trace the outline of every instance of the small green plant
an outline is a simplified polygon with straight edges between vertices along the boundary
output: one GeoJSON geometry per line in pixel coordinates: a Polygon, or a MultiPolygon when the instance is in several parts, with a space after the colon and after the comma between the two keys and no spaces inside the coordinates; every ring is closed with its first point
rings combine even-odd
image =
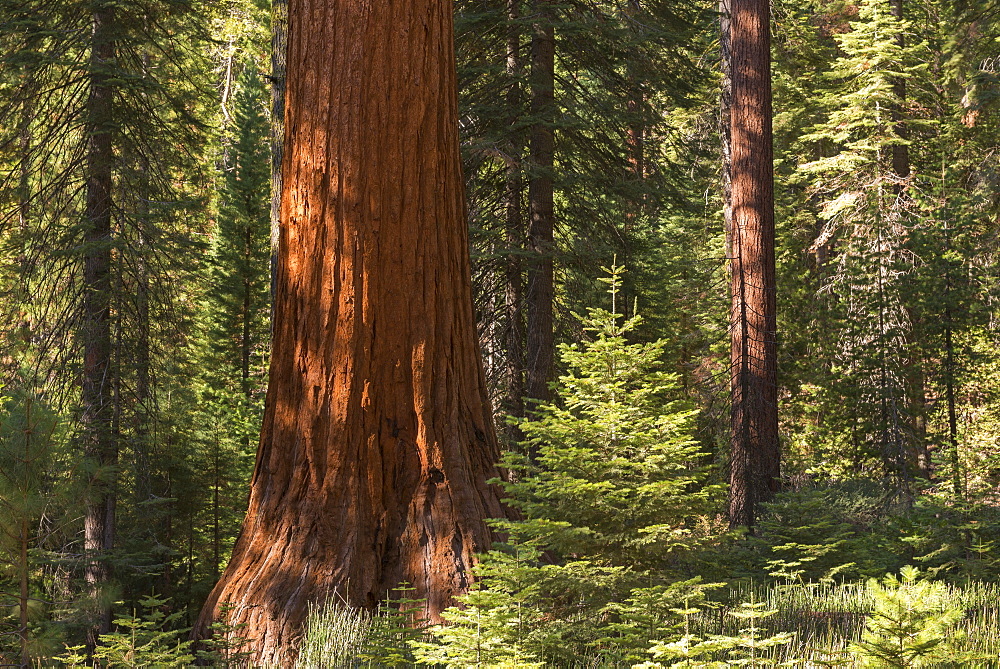
{"type": "Polygon", "coordinates": [[[66,645],[64,653],[53,658],[62,665],[66,669],[79,669],[87,666],[86,646],[81,644],[72,646],[66,645]]]}
{"type": "Polygon", "coordinates": [[[669,642],[658,642],[649,649],[649,653],[658,661],[673,660],[669,665],[651,661],[637,666],[644,669],[692,667],[719,667],[738,666],[753,667],[792,666],[795,660],[775,660],[775,648],[791,644],[795,637],[794,633],[784,632],[763,636],[760,621],[777,613],[777,609],[767,609],[767,602],[750,601],[741,604],[739,608],[728,613],[746,624],[736,636],[710,634],[704,639],[692,634],[687,619],[698,609],[687,609],[683,611],[686,621],[684,634],[680,639],[669,642]]]}
{"type": "Polygon", "coordinates": [[[422,617],[424,600],[408,596],[416,589],[404,582],[396,588],[397,597],[387,596],[376,613],[349,606],[341,597],[330,598],[325,604],[310,607],[296,664],[301,669],[320,669],[330,667],[377,667],[412,666],[417,662],[410,645],[424,637],[425,624],[422,617]]]}
{"type": "Polygon", "coordinates": [[[958,659],[954,653],[947,632],[963,615],[963,610],[949,594],[945,584],[919,579],[921,573],[915,567],[907,566],[901,570],[900,579],[893,575],[886,576],[881,583],[872,578],[867,588],[874,597],[874,609],[869,617],[861,640],[851,646],[865,667],[910,668],[941,666],[944,661],[954,661],[958,659]]]}
{"type": "Polygon", "coordinates": [[[374,666],[413,666],[415,659],[410,643],[423,639],[426,626],[423,616],[424,599],[409,596],[416,590],[409,583],[403,582],[396,589],[396,597],[387,596],[381,604],[377,613],[371,620],[371,627],[362,650],[358,655],[358,659],[367,661],[374,666]]]}
{"type": "Polygon", "coordinates": [[[192,642],[185,639],[188,629],[175,627],[181,617],[180,612],[164,613],[169,601],[151,594],[140,601],[144,613],[141,617],[135,613],[114,620],[116,631],[99,636],[99,643],[93,654],[105,669],[133,669],[149,667],[159,669],[181,668],[190,666],[196,658],[190,651],[192,642]]]}
{"type": "Polygon", "coordinates": [[[538,589],[531,578],[534,565],[540,554],[534,546],[515,544],[494,547],[476,568],[478,580],[469,593],[459,598],[463,606],[450,608],[441,614],[448,624],[428,628],[429,640],[410,643],[418,664],[442,665],[450,667],[529,667],[540,666],[534,653],[527,649],[541,621],[533,602],[538,589]]]}
{"type": "Polygon", "coordinates": [[[251,656],[249,650],[244,650],[249,639],[240,635],[246,624],[233,625],[228,622],[230,612],[233,608],[232,604],[227,603],[222,605],[219,618],[211,626],[212,636],[201,643],[204,649],[197,651],[198,658],[209,665],[218,669],[233,669],[246,666],[251,656]]]}

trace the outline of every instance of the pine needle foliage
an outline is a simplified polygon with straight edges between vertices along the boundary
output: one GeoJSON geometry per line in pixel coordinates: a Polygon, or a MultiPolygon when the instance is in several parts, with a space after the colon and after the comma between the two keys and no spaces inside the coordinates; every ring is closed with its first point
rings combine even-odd
{"type": "Polygon", "coordinates": [[[181,669],[192,665],[196,657],[191,652],[192,641],[187,639],[188,630],[180,627],[181,612],[167,613],[168,603],[164,598],[150,595],[140,600],[143,611],[141,616],[135,611],[130,615],[125,615],[115,619],[115,631],[102,635],[94,655],[101,666],[110,669],[181,669]]]}
{"type": "Polygon", "coordinates": [[[554,385],[557,402],[541,406],[535,417],[520,424],[527,438],[526,455],[509,454],[502,463],[514,476],[500,483],[523,518],[494,522],[509,539],[482,558],[479,584],[462,601],[465,608],[448,610],[449,627],[432,629],[437,644],[444,647],[436,657],[469,657],[470,652],[516,653],[502,661],[570,663],[597,654],[623,663],[644,659],[651,639],[673,638],[682,619],[676,611],[686,601],[696,605],[704,600],[706,585],[685,575],[683,556],[705,540],[706,519],[716,508],[720,487],[709,484],[701,450],[691,437],[695,412],[679,399],[675,376],[661,369],[665,342],[629,343],[629,334],[641,323],[641,317],[622,318],[619,301],[622,267],[606,268],[611,309],[593,308],[581,320],[589,339],[560,347],[560,357],[567,371],[554,385]]]}
{"type": "Polygon", "coordinates": [[[874,609],[869,618],[861,640],[852,647],[866,667],[908,668],[942,666],[943,662],[960,660],[950,650],[946,632],[962,618],[963,609],[950,601],[945,584],[920,579],[920,570],[910,566],[902,568],[899,577],[891,573],[881,582],[870,580],[867,588],[874,598],[874,609]]]}
{"type": "Polygon", "coordinates": [[[835,411],[840,417],[839,430],[850,435],[855,457],[880,464],[884,473],[904,483],[912,477],[914,466],[914,420],[907,364],[912,328],[903,290],[914,261],[906,243],[913,225],[912,198],[909,191],[915,169],[905,166],[912,174],[899,174],[895,152],[909,146],[909,138],[927,129],[927,121],[919,111],[928,60],[927,45],[916,36],[911,22],[892,15],[887,2],[865,0],[859,4],[857,21],[835,38],[842,53],[825,76],[826,86],[821,93],[822,119],[802,140],[826,155],[798,166],[799,176],[817,200],[822,228],[812,248],[837,249],[824,290],[840,312],[840,343],[833,369],[837,396],[847,400],[835,411]],[[900,84],[910,82],[904,96],[900,84]]]}
{"type": "Polygon", "coordinates": [[[541,406],[536,417],[521,424],[534,460],[512,453],[503,464],[520,475],[514,481],[503,484],[513,503],[524,515],[526,520],[500,524],[506,531],[544,540],[545,548],[566,555],[586,556],[605,564],[641,571],[667,568],[679,553],[698,544],[699,538],[694,520],[711,512],[718,487],[706,484],[707,468],[700,464],[703,454],[691,436],[694,413],[678,396],[676,376],[661,369],[665,342],[629,343],[628,336],[642,322],[640,316],[623,319],[618,302],[622,267],[612,266],[606,282],[613,309],[594,308],[581,320],[589,341],[559,346],[561,362],[568,370],[554,386],[561,403],[541,406]]]}
{"type": "Polygon", "coordinates": [[[270,169],[269,124],[266,114],[267,92],[253,58],[246,56],[241,64],[234,107],[232,136],[226,149],[220,210],[209,262],[209,287],[206,295],[210,330],[207,340],[219,364],[231,365],[230,373],[220,379],[222,385],[249,395],[260,386],[269,335],[270,273],[270,169]]]}

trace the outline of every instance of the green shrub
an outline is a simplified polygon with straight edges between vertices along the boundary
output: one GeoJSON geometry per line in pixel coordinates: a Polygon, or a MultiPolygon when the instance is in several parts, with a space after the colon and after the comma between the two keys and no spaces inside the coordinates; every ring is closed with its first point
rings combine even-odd
{"type": "MultiPolygon", "coordinates": [[[[166,613],[168,600],[151,595],[141,599],[140,603],[143,608],[143,615],[139,616],[136,612],[129,616],[120,617],[114,620],[116,631],[101,635],[93,655],[101,666],[107,669],[138,669],[147,668],[165,669],[190,667],[196,658],[191,652],[192,641],[186,639],[189,629],[177,627],[182,615],[180,612],[166,613]]],[[[70,658],[69,665],[75,666],[74,658],[70,658]]]]}
{"type": "Polygon", "coordinates": [[[940,666],[945,662],[958,661],[947,635],[947,630],[962,618],[963,610],[950,595],[945,584],[919,579],[920,573],[916,568],[908,566],[901,569],[901,578],[889,574],[881,583],[873,579],[868,583],[868,590],[874,597],[874,609],[869,617],[861,640],[851,646],[865,667],[910,668],[940,666]]]}
{"type": "Polygon", "coordinates": [[[523,422],[526,455],[510,454],[502,464],[515,475],[500,483],[523,518],[494,522],[509,539],[483,557],[478,587],[462,599],[464,608],[447,612],[450,627],[433,630],[434,644],[421,646],[425,658],[437,657],[441,662],[543,662],[570,666],[595,655],[623,665],[644,659],[651,640],[676,635],[683,618],[675,610],[704,600],[705,586],[685,572],[683,558],[707,540],[710,515],[718,509],[722,487],[709,484],[703,454],[694,439],[694,413],[682,400],[675,376],[662,370],[665,342],[629,343],[629,338],[641,321],[638,316],[626,319],[615,311],[621,269],[612,267],[608,280],[613,310],[593,309],[582,320],[588,340],[559,348],[566,372],[554,386],[556,401],[539,407],[533,419],[523,422]]]}

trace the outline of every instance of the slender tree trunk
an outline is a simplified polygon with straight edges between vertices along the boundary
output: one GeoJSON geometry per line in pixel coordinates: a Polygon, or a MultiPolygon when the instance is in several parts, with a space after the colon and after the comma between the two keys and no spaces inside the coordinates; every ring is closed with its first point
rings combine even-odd
{"type": "MultiPolygon", "coordinates": [[[[117,458],[117,446],[113,442],[114,400],[111,379],[111,282],[113,130],[113,91],[111,82],[116,50],[114,38],[114,9],[101,4],[93,18],[88,128],[85,230],[82,340],[83,344],[82,405],[81,419],[83,450],[91,471],[84,522],[84,547],[87,558],[85,577],[95,596],[111,575],[104,554],[113,547],[114,527],[114,468],[117,458]]],[[[111,612],[109,605],[100,604],[95,627],[91,629],[90,644],[96,643],[96,634],[110,630],[111,612]]]]}
{"type": "MultiPolygon", "coordinates": [[[[910,395],[910,416],[913,423],[913,452],[912,456],[918,473],[921,477],[929,481],[933,476],[931,457],[927,443],[927,404],[925,388],[924,360],[921,356],[917,347],[910,345],[913,352],[912,362],[908,366],[908,379],[910,395]]],[[[910,338],[912,341],[912,330],[910,338]]]]}
{"type": "Polygon", "coordinates": [[[553,266],[554,232],[553,176],[554,154],[554,126],[556,110],[554,97],[555,13],[552,0],[534,0],[532,11],[536,18],[531,41],[531,62],[530,85],[532,122],[529,144],[531,169],[529,187],[529,252],[526,299],[527,311],[527,396],[536,403],[547,401],[550,397],[548,385],[553,371],[554,343],[554,271],[553,266]]]}
{"type": "MultiPolygon", "coordinates": [[[[21,518],[19,532],[19,558],[18,562],[19,584],[19,626],[18,633],[20,645],[21,667],[26,669],[31,666],[31,659],[29,639],[29,606],[30,602],[29,561],[29,506],[28,497],[30,492],[25,485],[22,495],[21,518]]],[[[32,406],[30,397],[25,403],[24,460],[23,465],[25,473],[32,470],[31,438],[33,433],[31,412],[32,406]]]]}
{"type": "Polygon", "coordinates": [[[219,577],[221,546],[220,517],[220,488],[221,482],[220,459],[220,447],[218,431],[217,428],[214,436],[213,463],[213,565],[212,571],[213,575],[213,580],[217,581],[219,577]]]}
{"type": "MultiPolygon", "coordinates": [[[[26,514],[21,520],[19,531],[19,623],[18,634],[20,646],[21,666],[27,668],[31,666],[30,643],[29,636],[29,616],[30,594],[28,553],[29,543],[29,523],[26,514]]],[[[23,513],[27,513],[26,506],[23,513]]]]}
{"type": "Polygon", "coordinates": [[[280,213],[282,186],[282,172],[283,150],[285,135],[285,98],[287,58],[288,0],[272,0],[271,25],[272,33],[271,56],[271,74],[270,78],[272,98],[271,115],[271,279],[272,317],[275,294],[279,253],[278,246],[280,238],[280,213]]]}
{"type": "MultiPolygon", "coordinates": [[[[17,243],[18,253],[16,261],[18,270],[17,294],[13,304],[26,305],[10,315],[17,318],[16,322],[12,320],[9,325],[18,327],[17,337],[27,345],[33,340],[32,303],[35,299],[32,292],[32,250],[30,218],[31,214],[31,154],[32,150],[31,123],[33,108],[31,101],[26,99],[23,103],[19,132],[19,145],[20,159],[18,163],[19,176],[17,193],[18,203],[17,243]]],[[[0,357],[0,367],[15,369],[21,365],[16,353],[10,355],[6,353],[0,357]]]]}
{"type": "MultiPolygon", "coordinates": [[[[899,102],[899,106],[891,111],[895,129],[895,133],[899,139],[905,142],[908,134],[904,121],[905,115],[903,107],[906,99],[906,80],[900,77],[893,80],[893,93],[899,102]]],[[[892,164],[894,172],[901,179],[910,175],[910,166],[908,146],[903,143],[892,145],[892,164]]],[[[904,0],[890,0],[890,14],[899,21],[904,18],[904,0]]],[[[900,48],[905,47],[905,37],[900,30],[896,40],[900,48]]]]}
{"type": "Polygon", "coordinates": [[[945,329],[946,371],[945,376],[948,419],[949,454],[952,467],[952,477],[955,499],[960,501],[965,499],[965,491],[958,437],[954,371],[954,350],[952,338],[952,314],[950,305],[945,307],[945,329]]]}
{"type": "MultiPolygon", "coordinates": [[[[645,101],[641,75],[637,74],[638,64],[635,54],[630,51],[626,65],[627,90],[626,107],[626,116],[628,124],[626,130],[626,143],[627,167],[625,178],[636,190],[637,194],[627,198],[623,226],[621,263],[627,269],[631,268],[632,258],[632,235],[645,208],[645,196],[643,186],[645,178],[645,139],[646,131],[643,109],[645,101]]],[[[621,293],[621,305],[617,311],[627,316],[632,315],[630,311],[636,291],[630,276],[627,272],[623,278],[621,293]]],[[[638,32],[636,17],[641,7],[640,0],[627,0],[623,13],[626,24],[634,34],[638,32]]]]}
{"type": "MultiPolygon", "coordinates": [[[[948,430],[950,458],[952,467],[952,479],[954,490],[955,501],[963,501],[966,496],[958,436],[956,397],[955,388],[955,366],[953,336],[954,324],[952,306],[952,290],[953,286],[951,262],[948,258],[945,280],[944,312],[945,342],[945,366],[946,397],[948,416],[948,430]]],[[[949,227],[946,221],[945,226],[945,251],[950,253],[951,239],[949,227]]],[[[942,167],[942,185],[947,172],[942,167]]],[[[940,209],[945,210],[943,201],[940,209]]]]}
{"type": "Polygon", "coordinates": [[[339,595],[355,606],[373,607],[404,580],[412,584],[431,621],[471,584],[475,553],[488,547],[492,534],[483,519],[504,515],[497,490],[489,484],[498,455],[475,330],[459,148],[456,81],[451,1],[292,0],[289,6],[289,44],[283,192],[273,349],[263,428],[246,519],[227,569],[209,598],[198,626],[203,633],[224,602],[234,606],[228,618],[250,642],[254,663],[290,665],[309,603],[339,595]]]}
{"type": "MultiPolygon", "coordinates": [[[[18,265],[22,282],[22,294],[20,298],[30,302],[32,298],[31,291],[27,284],[31,269],[28,250],[30,234],[31,196],[31,153],[32,149],[30,123],[33,112],[31,103],[27,99],[24,103],[23,116],[19,133],[19,142],[20,160],[18,166],[19,172],[18,195],[18,232],[20,232],[18,265]]],[[[29,314],[24,313],[24,326],[30,330],[29,314]]]]}
{"type": "Polygon", "coordinates": [[[135,435],[136,498],[141,501],[149,500],[152,492],[151,450],[152,450],[150,423],[153,415],[152,405],[150,335],[149,282],[145,269],[145,262],[140,261],[136,289],[136,324],[137,336],[135,356],[135,370],[136,374],[135,397],[136,404],[134,417],[135,435]]]}
{"type": "MultiPolygon", "coordinates": [[[[524,418],[525,374],[525,332],[523,308],[524,297],[522,260],[524,233],[522,210],[523,196],[523,141],[517,125],[520,117],[521,93],[521,56],[520,0],[507,0],[508,33],[507,38],[507,73],[510,83],[507,93],[507,106],[513,113],[507,123],[511,134],[510,155],[506,169],[505,209],[507,254],[505,272],[505,307],[507,323],[506,370],[506,410],[509,417],[524,418]]],[[[525,438],[518,424],[508,423],[506,433],[508,445],[518,444],[525,438]]]]}
{"type": "Polygon", "coordinates": [[[192,601],[194,578],[195,572],[194,549],[194,532],[193,530],[195,511],[192,507],[188,514],[187,539],[187,565],[188,565],[186,577],[186,600],[192,601]]]}
{"type": "MultiPolygon", "coordinates": [[[[923,360],[919,354],[916,346],[912,345],[914,334],[912,328],[907,334],[908,348],[914,352],[907,370],[907,389],[913,436],[910,458],[921,475],[929,479],[931,477],[930,456],[927,446],[926,429],[926,396],[924,390],[923,360]]],[[[893,93],[898,102],[891,112],[895,133],[901,143],[892,145],[891,163],[894,174],[901,180],[907,178],[911,172],[908,146],[904,143],[909,135],[906,125],[906,81],[900,77],[893,80],[893,93]]],[[[904,0],[890,0],[890,14],[899,21],[904,19],[904,0]]],[[[901,30],[895,39],[900,48],[905,47],[905,36],[901,30]]],[[[894,190],[897,197],[904,193],[904,183],[898,183],[894,190]]]]}
{"type": "Polygon", "coordinates": [[[778,487],[780,460],[778,444],[773,179],[770,65],[769,0],[732,0],[731,27],[732,100],[731,119],[732,162],[732,244],[731,313],[732,363],[731,375],[732,409],[731,415],[732,435],[730,489],[730,524],[752,528],[759,503],[769,500],[778,487]]]}
{"type": "Polygon", "coordinates": [[[731,0],[719,0],[720,34],[720,67],[722,75],[720,93],[720,111],[721,176],[726,258],[732,258],[732,160],[731,131],[732,87],[731,47],[731,0]]]}
{"type": "MultiPolygon", "coordinates": [[[[153,416],[153,397],[151,379],[150,310],[150,287],[147,260],[149,241],[146,233],[150,215],[147,191],[140,200],[139,209],[138,253],[136,278],[136,348],[134,357],[135,371],[135,410],[133,420],[135,435],[135,497],[139,502],[148,501],[152,495],[151,440],[151,420],[153,416]]],[[[140,165],[141,183],[144,189],[149,190],[149,168],[144,160],[140,165]]],[[[144,70],[148,72],[148,54],[144,59],[144,70]]]]}
{"type": "MultiPolygon", "coordinates": [[[[241,388],[245,399],[249,400],[252,396],[250,380],[250,363],[253,351],[252,332],[252,290],[249,278],[245,278],[242,285],[243,293],[240,355],[241,363],[240,371],[241,379],[241,388]]],[[[247,257],[250,255],[251,233],[250,227],[246,226],[247,257]]]]}

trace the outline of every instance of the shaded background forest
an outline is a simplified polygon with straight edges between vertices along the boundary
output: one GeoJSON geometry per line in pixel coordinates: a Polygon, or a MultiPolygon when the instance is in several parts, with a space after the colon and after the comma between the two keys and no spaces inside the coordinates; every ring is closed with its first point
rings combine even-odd
{"type": "MultiPolygon", "coordinates": [[[[97,610],[131,611],[152,592],[188,627],[227,560],[244,512],[266,384],[270,313],[272,98],[271,22],[284,6],[246,0],[192,4],[178,0],[116,1],[116,58],[102,61],[92,18],[107,3],[91,0],[1,0],[0,10],[0,592],[4,650],[17,654],[26,611],[33,655],[47,655],[83,638],[97,610]],[[96,235],[88,192],[95,137],[110,141],[111,208],[106,233],[96,235]],[[83,544],[84,506],[101,495],[108,499],[107,574],[88,573],[83,544]],[[89,389],[86,355],[98,337],[110,348],[99,403],[89,389]],[[92,95],[99,79],[114,95],[103,116],[92,95]],[[97,452],[90,445],[95,423],[108,426],[97,452]],[[94,333],[95,313],[106,314],[107,333],[94,333]]],[[[1000,14],[992,3],[775,0],[772,9],[779,331],[779,405],[784,487],[753,540],[717,539],[711,557],[691,558],[683,569],[709,578],[804,579],[878,576],[912,562],[945,578],[996,579],[1000,465],[1000,385],[997,258],[1000,14]]],[[[457,0],[456,19],[461,127],[478,330],[499,433],[516,454],[541,430],[508,420],[528,417],[534,400],[555,400],[546,384],[572,365],[556,346],[593,340],[592,306],[640,318],[629,331],[606,330],[625,346],[664,340],[653,356],[673,376],[661,392],[685,409],[707,482],[725,482],[728,446],[728,282],[721,192],[718,8],[684,0],[582,1],[457,0]],[[554,48],[553,96],[538,95],[543,45],[554,48]],[[604,280],[612,264],[625,267],[612,307],[604,280]],[[537,212],[548,182],[553,188],[551,230],[537,212]],[[554,336],[539,327],[551,309],[554,336]],[[555,137],[550,160],[543,146],[546,132],[555,137]]],[[[698,509],[711,536],[722,537],[721,500],[698,509]]]]}

